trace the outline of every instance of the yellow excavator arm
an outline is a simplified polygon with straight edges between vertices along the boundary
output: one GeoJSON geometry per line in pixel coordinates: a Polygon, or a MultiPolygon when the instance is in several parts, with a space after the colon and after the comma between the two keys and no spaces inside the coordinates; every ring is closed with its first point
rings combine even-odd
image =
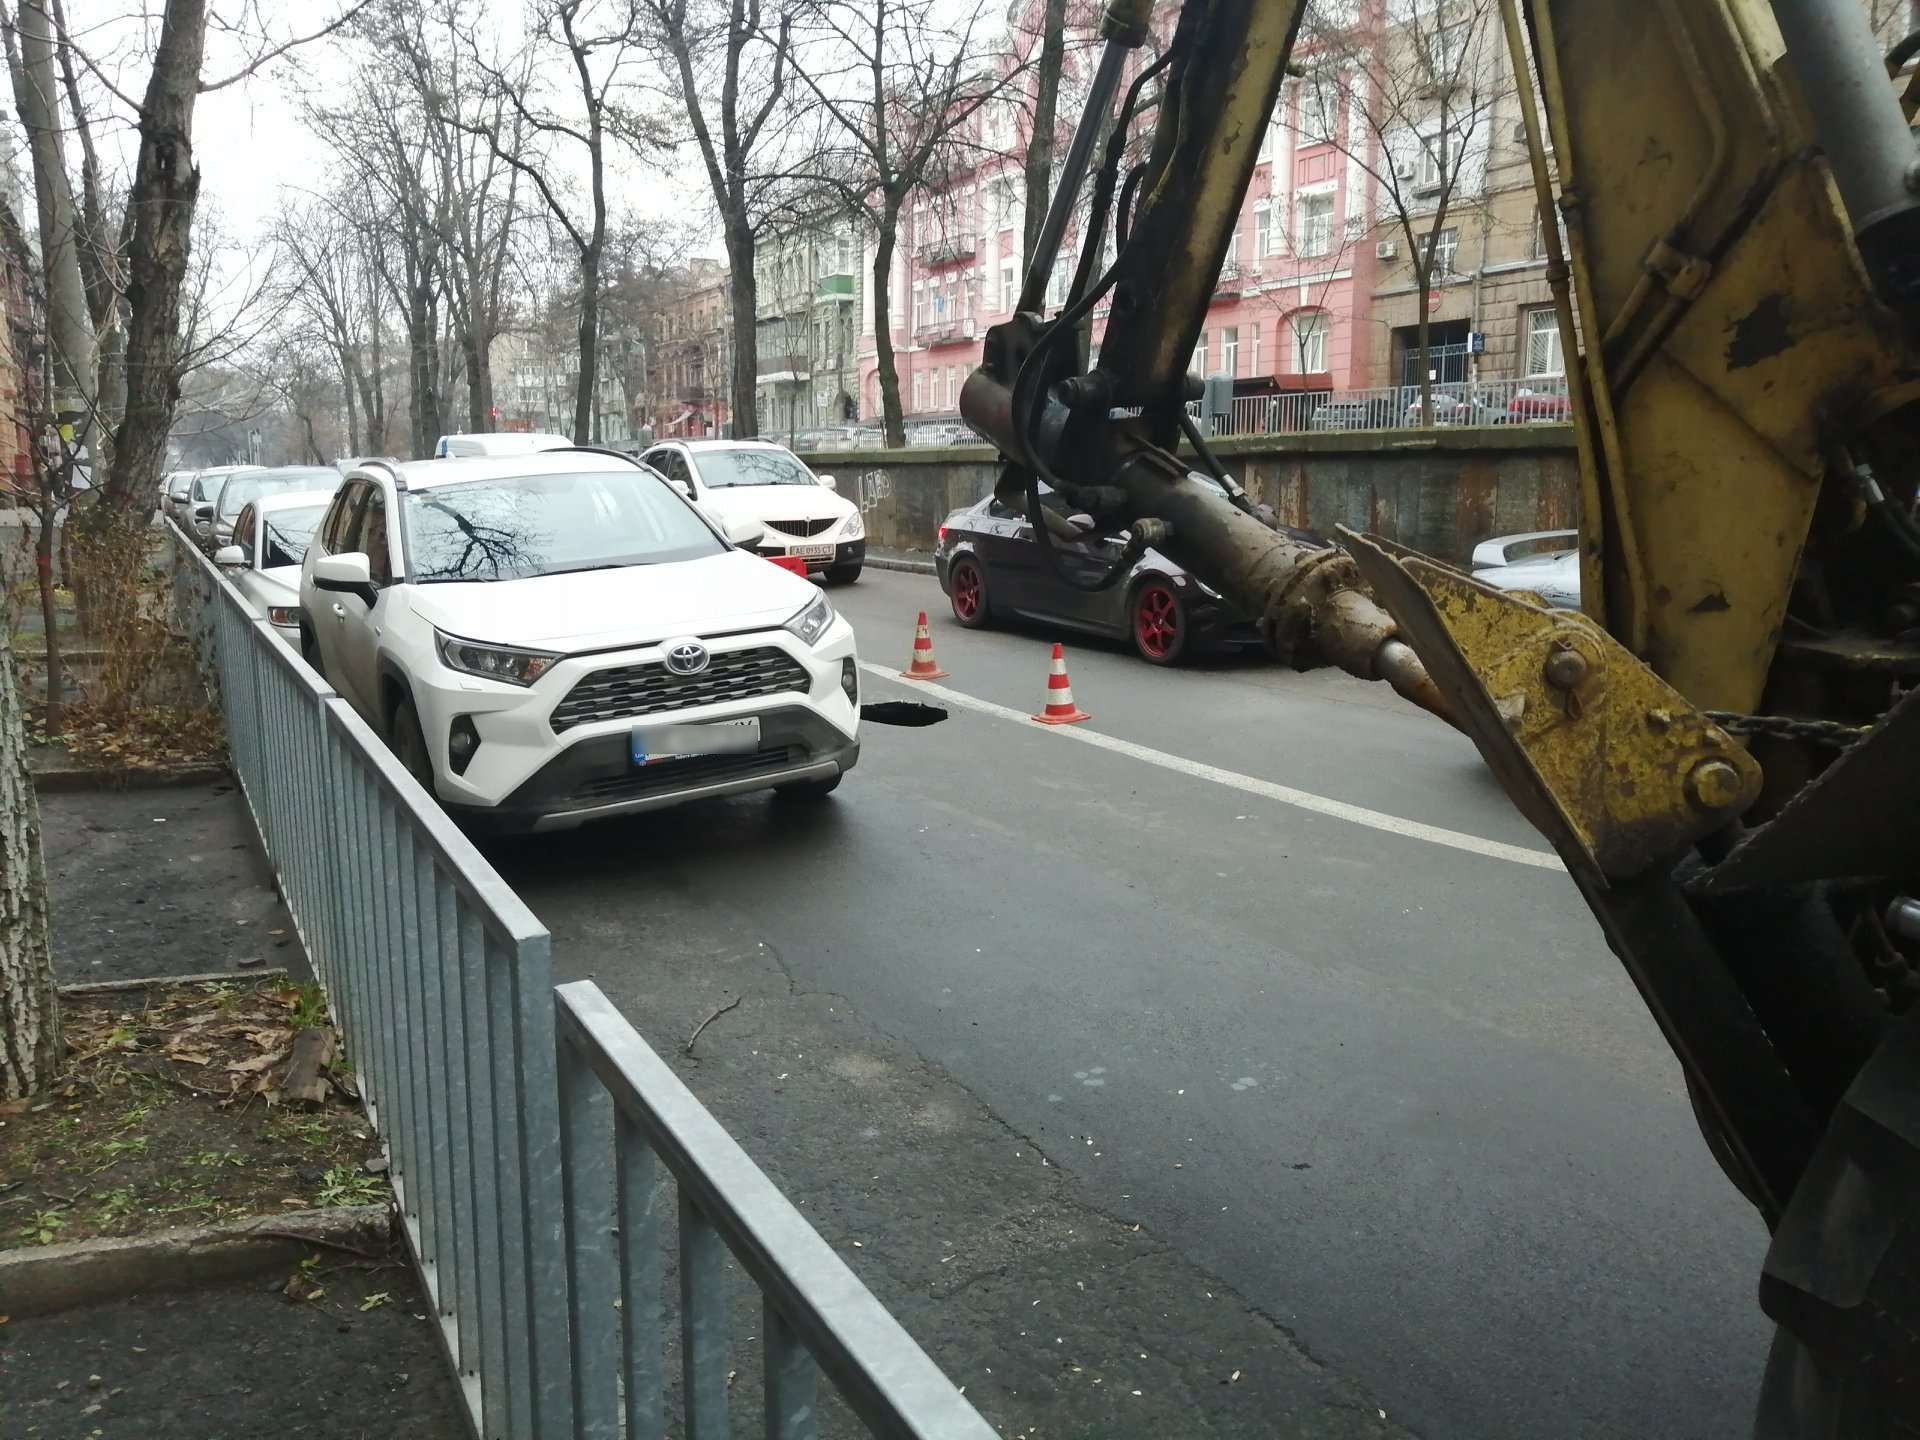
{"type": "MultiPolygon", "coordinates": [[[[1187,412],[1190,356],[1293,53],[1302,0],[1187,0],[1158,62],[1129,63],[1151,20],[1146,0],[1112,0],[1104,24],[1107,46],[1015,318],[993,329],[962,397],[963,415],[1002,451],[1001,499],[1029,509],[1043,545],[1061,522],[1036,501],[1042,480],[1133,551],[1152,544],[1260,619],[1278,648],[1384,681],[1468,733],[1518,806],[1554,845],[1676,1053],[1710,1149],[1774,1232],[1759,1288],[1780,1329],[1755,1421],[1759,1436],[1879,1437],[1920,1432],[1920,903],[1920,561],[1920,161],[1908,125],[1920,86],[1899,81],[1920,37],[1883,51],[1854,0],[1500,0],[1500,17],[1541,212],[1563,223],[1541,226],[1569,375],[1579,463],[1583,615],[1548,609],[1373,537],[1343,532],[1337,550],[1317,549],[1272,530],[1216,461],[1187,412]],[[1084,259],[1064,306],[1044,314],[1041,299],[1069,213],[1088,197],[1083,256],[1113,227],[1118,256],[1103,275],[1084,259]],[[1131,122],[1157,101],[1150,154],[1127,170],[1131,122]],[[1099,302],[1110,308],[1098,365],[1087,368],[1086,323],[1099,302]]],[[[1361,6],[1389,40],[1401,6],[1361,6]]]]}

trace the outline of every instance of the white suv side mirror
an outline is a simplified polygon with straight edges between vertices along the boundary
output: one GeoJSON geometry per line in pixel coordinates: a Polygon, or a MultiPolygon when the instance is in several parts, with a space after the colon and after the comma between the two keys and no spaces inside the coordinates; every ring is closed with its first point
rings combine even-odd
{"type": "Polygon", "coordinates": [[[834,476],[826,474],[816,475],[818,483],[831,491],[837,491],[837,482],[834,476]]]}
{"type": "Polygon", "coordinates": [[[372,583],[369,557],[363,553],[347,552],[316,558],[311,574],[314,588],[320,591],[356,595],[370,607],[376,603],[377,593],[372,583]]]}
{"type": "Polygon", "coordinates": [[[247,564],[247,557],[242,547],[236,544],[229,544],[216,552],[213,559],[217,566],[228,568],[244,568],[247,564]]]}
{"type": "Polygon", "coordinates": [[[755,546],[765,535],[765,526],[756,519],[744,516],[735,516],[724,519],[722,523],[723,533],[732,544],[745,548],[755,546]]]}

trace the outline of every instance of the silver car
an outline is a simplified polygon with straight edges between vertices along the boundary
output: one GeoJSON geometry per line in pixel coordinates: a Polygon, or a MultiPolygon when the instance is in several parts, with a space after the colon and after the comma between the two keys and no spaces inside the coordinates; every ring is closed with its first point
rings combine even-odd
{"type": "Polygon", "coordinates": [[[184,530],[204,545],[211,539],[214,505],[219,489],[227,477],[237,472],[266,468],[253,465],[225,465],[193,471],[179,500],[169,501],[168,514],[184,530]]]}
{"type": "Polygon", "coordinates": [[[340,475],[330,466],[287,466],[237,471],[229,475],[220,486],[214,502],[210,547],[217,550],[233,542],[235,519],[246,504],[278,491],[332,490],[337,488],[340,475]]]}
{"type": "Polygon", "coordinates": [[[304,490],[272,491],[244,505],[235,519],[232,541],[213,556],[229,579],[295,651],[300,648],[299,580],[307,545],[333,497],[335,486],[304,490]]]}
{"type": "Polygon", "coordinates": [[[1476,580],[1502,590],[1524,590],[1538,595],[1555,608],[1580,609],[1581,593],[1577,530],[1558,530],[1517,534],[1489,539],[1476,546],[1471,556],[1472,576],[1476,580]]]}

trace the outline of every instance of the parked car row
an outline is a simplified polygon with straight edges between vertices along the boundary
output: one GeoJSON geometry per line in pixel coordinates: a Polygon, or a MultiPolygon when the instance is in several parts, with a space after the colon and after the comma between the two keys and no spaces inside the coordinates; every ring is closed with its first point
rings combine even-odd
{"type": "Polygon", "coordinates": [[[854,579],[865,554],[858,513],[781,447],[750,442],[702,442],[645,460],[547,437],[541,449],[518,437],[450,437],[446,457],[421,462],[366,459],[345,467],[225,468],[169,484],[174,514],[195,537],[220,541],[213,555],[241,593],[391,746],[398,760],[463,823],[494,830],[547,830],[712,796],[767,789],[799,798],[827,795],[859,758],[858,667],[853,629],[807,572],[854,579]]]}

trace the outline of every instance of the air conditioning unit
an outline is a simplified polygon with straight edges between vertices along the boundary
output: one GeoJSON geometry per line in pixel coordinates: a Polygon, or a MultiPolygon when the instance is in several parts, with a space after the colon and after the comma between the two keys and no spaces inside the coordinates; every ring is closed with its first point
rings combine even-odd
{"type": "Polygon", "coordinates": [[[1397,254],[1397,243],[1391,239],[1384,239],[1376,243],[1376,258],[1382,260],[1390,260],[1395,258],[1397,254]]]}
{"type": "Polygon", "coordinates": [[[1409,161],[1397,165],[1395,171],[1397,178],[1401,180],[1413,180],[1415,173],[1413,162],[1409,161]]]}

